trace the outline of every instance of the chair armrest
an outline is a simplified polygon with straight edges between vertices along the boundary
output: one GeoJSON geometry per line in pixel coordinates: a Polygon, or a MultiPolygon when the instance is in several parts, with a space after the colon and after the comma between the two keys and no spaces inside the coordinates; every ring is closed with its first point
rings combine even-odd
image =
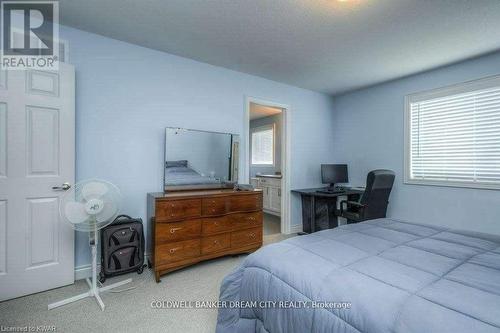
{"type": "Polygon", "coordinates": [[[365,205],[355,201],[353,201],[344,200],[340,202],[340,215],[342,215],[344,211],[344,203],[345,205],[345,209],[346,209],[350,206],[355,206],[361,208],[359,209],[363,209],[365,206],[365,205]]]}
{"type": "Polygon", "coordinates": [[[352,201],[345,201],[347,202],[347,206],[348,205],[356,206],[361,208],[365,207],[365,205],[358,202],[352,201]]]}

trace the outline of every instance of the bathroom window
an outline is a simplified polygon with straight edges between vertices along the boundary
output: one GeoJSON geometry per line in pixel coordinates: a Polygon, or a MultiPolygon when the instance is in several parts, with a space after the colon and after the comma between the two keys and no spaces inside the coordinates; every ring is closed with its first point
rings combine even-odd
{"type": "Polygon", "coordinates": [[[252,146],[251,151],[251,157],[252,165],[274,166],[274,142],[275,130],[274,125],[268,125],[256,128],[251,130],[251,142],[252,146]]]}

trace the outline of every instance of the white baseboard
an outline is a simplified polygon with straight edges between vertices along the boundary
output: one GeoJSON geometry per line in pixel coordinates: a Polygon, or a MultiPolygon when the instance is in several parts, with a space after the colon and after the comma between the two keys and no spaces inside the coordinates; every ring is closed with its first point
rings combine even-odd
{"type": "MultiPolygon", "coordinates": [[[[87,265],[82,265],[77,267],[76,266],[74,271],[75,275],[75,281],[81,280],[83,279],[90,278],[92,274],[92,265],[90,264],[85,264],[87,265]]],[[[145,257],[144,263],[147,264],[148,262],[149,255],[146,254],[145,257]]],[[[101,266],[99,262],[97,265],[97,272],[99,273],[101,269],[101,266]]]]}
{"type": "MultiPolygon", "coordinates": [[[[75,281],[91,277],[92,269],[91,263],[87,265],[83,265],[76,267],[75,268],[75,281]]],[[[98,263],[97,268],[98,273],[100,270],[100,266],[98,263]]]]}
{"type": "Polygon", "coordinates": [[[291,225],[290,229],[290,233],[292,234],[294,233],[298,233],[303,231],[303,227],[302,224],[299,224],[295,225],[291,225]]]}

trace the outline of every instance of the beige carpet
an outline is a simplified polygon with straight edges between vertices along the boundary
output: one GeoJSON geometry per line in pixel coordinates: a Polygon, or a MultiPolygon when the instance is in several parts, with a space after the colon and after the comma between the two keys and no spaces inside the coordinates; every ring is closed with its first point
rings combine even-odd
{"type": "MultiPolygon", "coordinates": [[[[132,285],[137,285],[136,289],[119,293],[103,293],[102,297],[107,309],[103,313],[93,299],[89,298],[48,312],[47,304],[87,291],[87,284],[82,280],[72,285],[0,303],[0,325],[4,328],[14,326],[18,327],[55,326],[56,332],[179,332],[183,333],[194,332],[214,332],[216,323],[217,309],[153,309],[150,304],[154,301],[217,301],[221,280],[236,267],[246,256],[242,255],[235,257],[226,257],[199,264],[164,276],[158,285],[147,269],[141,276],[134,273],[108,280],[106,283],[112,283],[130,277],[134,279],[132,285]]],[[[288,237],[280,234],[265,236],[265,245],[288,237]]]]}

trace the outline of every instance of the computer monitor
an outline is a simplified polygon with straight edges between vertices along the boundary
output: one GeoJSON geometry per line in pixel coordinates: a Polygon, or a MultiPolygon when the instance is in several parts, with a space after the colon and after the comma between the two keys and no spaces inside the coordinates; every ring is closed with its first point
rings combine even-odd
{"type": "Polygon", "coordinates": [[[322,164],[321,169],[322,183],[329,184],[329,189],[333,189],[336,183],[348,183],[348,172],[346,164],[322,164]]]}

